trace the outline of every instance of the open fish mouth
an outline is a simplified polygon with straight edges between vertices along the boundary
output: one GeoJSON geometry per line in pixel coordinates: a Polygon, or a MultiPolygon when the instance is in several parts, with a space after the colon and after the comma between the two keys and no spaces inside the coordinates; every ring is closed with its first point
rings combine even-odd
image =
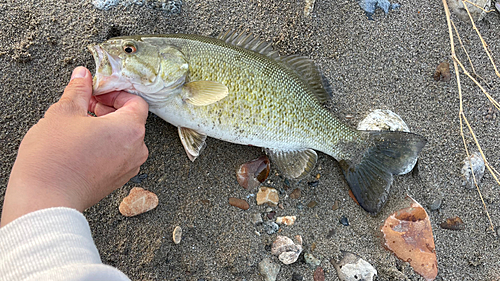
{"type": "Polygon", "coordinates": [[[90,45],[87,47],[92,54],[95,62],[96,67],[95,74],[93,78],[93,95],[100,95],[115,91],[123,90],[128,88],[132,85],[128,80],[121,75],[122,68],[120,58],[116,58],[104,51],[100,45],[90,45]]]}

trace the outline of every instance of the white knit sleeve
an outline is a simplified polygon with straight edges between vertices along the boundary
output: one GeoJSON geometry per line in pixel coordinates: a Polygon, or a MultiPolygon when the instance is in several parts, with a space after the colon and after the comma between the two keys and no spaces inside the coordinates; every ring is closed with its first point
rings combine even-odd
{"type": "Polygon", "coordinates": [[[0,280],[52,280],[56,281],[61,280],[104,280],[115,281],[130,280],[125,274],[113,267],[102,264],[99,254],[92,238],[88,223],[83,215],[74,209],[59,207],[41,210],[27,214],[9,223],[0,229],[0,280]]]}

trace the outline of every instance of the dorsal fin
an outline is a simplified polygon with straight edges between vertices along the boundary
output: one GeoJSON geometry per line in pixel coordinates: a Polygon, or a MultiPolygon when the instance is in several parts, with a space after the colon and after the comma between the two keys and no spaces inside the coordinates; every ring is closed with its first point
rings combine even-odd
{"type": "Polygon", "coordinates": [[[261,40],[257,37],[251,34],[248,34],[244,32],[238,33],[234,31],[229,31],[225,33],[220,35],[219,35],[218,39],[222,40],[229,44],[241,47],[270,57],[276,60],[279,56],[277,52],[273,50],[271,43],[266,42],[261,40]]]}
{"type": "Polygon", "coordinates": [[[280,57],[277,52],[273,50],[271,43],[266,42],[251,34],[248,34],[244,32],[239,33],[234,31],[229,31],[218,36],[218,39],[222,40],[229,44],[241,47],[267,56],[281,62],[291,70],[296,72],[303,79],[309,84],[315,97],[320,103],[324,103],[330,99],[328,92],[325,90],[321,76],[313,61],[309,58],[297,55],[293,55],[280,57]]]}
{"type": "Polygon", "coordinates": [[[330,99],[328,92],[325,89],[323,83],[322,78],[313,60],[307,57],[296,55],[290,55],[288,56],[279,57],[279,61],[283,62],[286,65],[291,69],[298,73],[310,86],[316,98],[320,103],[324,103],[330,99]]]}

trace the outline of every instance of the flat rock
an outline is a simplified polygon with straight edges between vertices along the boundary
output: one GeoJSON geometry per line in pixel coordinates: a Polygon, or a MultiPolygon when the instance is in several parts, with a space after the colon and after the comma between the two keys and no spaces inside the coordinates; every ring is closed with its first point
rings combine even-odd
{"type": "Polygon", "coordinates": [[[272,262],[270,258],[265,258],[260,262],[258,266],[260,274],[264,277],[264,281],[275,281],[279,272],[281,266],[278,264],[272,262]]]}
{"type": "Polygon", "coordinates": [[[135,216],[151,210],[157,207],[158,203],[158,199],[157,195],[151,192],[139,187],[133,187],[128,196],[124,198],[119,207],[119,210],[122,215],[129,217],[135,216]]]}
{"type": "Polygon", "coordinates": [[[285,264],[289,264],[293,263],[297,260],[299,256],[302,251],[302,244],[295,244],[289,237],[283,236],[278,235],[276,239],[273,243],[271,250],[271,253],[278,256],[279,260],[285,264]]]}
{"type": "Polygon", "coordinates": [[[278,191],[276,189],[268,187],[261,187],[258,192],[256,196],[257,205],[268,204],[268,205],[274,207],[278,205],[279,199],[278,191]]]}
{"type": "Polygon", "coordinates": [[[368,281],[372,281],[374,277],[377,273],[376,269],[369,263],[357,255],[353,253],[346,251],[342,251],[343,257],[338,263],[333,260],[330,261],[336,269],[338,277],[342,281],[361,281],[359,280],[368,281]]]}
{"type": "Polygon", "coordinates": [[[277,217],[276,222],[277,224],[281,224],[288,225],[288,226],[293,225],[296,219],[296,216],[286,216],[282,217],[277,217]]]}

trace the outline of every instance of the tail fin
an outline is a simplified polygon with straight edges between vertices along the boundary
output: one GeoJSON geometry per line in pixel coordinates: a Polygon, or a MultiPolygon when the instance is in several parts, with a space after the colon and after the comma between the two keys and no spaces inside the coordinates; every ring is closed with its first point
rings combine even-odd
{"type": "Polygon", "coordinates": [[[363,134],[368,134],[368,140],[369,146],[357,160],[341,160],[340,164],[352,192],[360,205],[367,211],[372,214],[376,214],[386,202],[393,179],[393,175],[398,175],[407,173],[411,170],[417,159],[418,154],[422,149],[426,142],[423,137],[412,133],[384,131],[364,131],[363,134]]]}

